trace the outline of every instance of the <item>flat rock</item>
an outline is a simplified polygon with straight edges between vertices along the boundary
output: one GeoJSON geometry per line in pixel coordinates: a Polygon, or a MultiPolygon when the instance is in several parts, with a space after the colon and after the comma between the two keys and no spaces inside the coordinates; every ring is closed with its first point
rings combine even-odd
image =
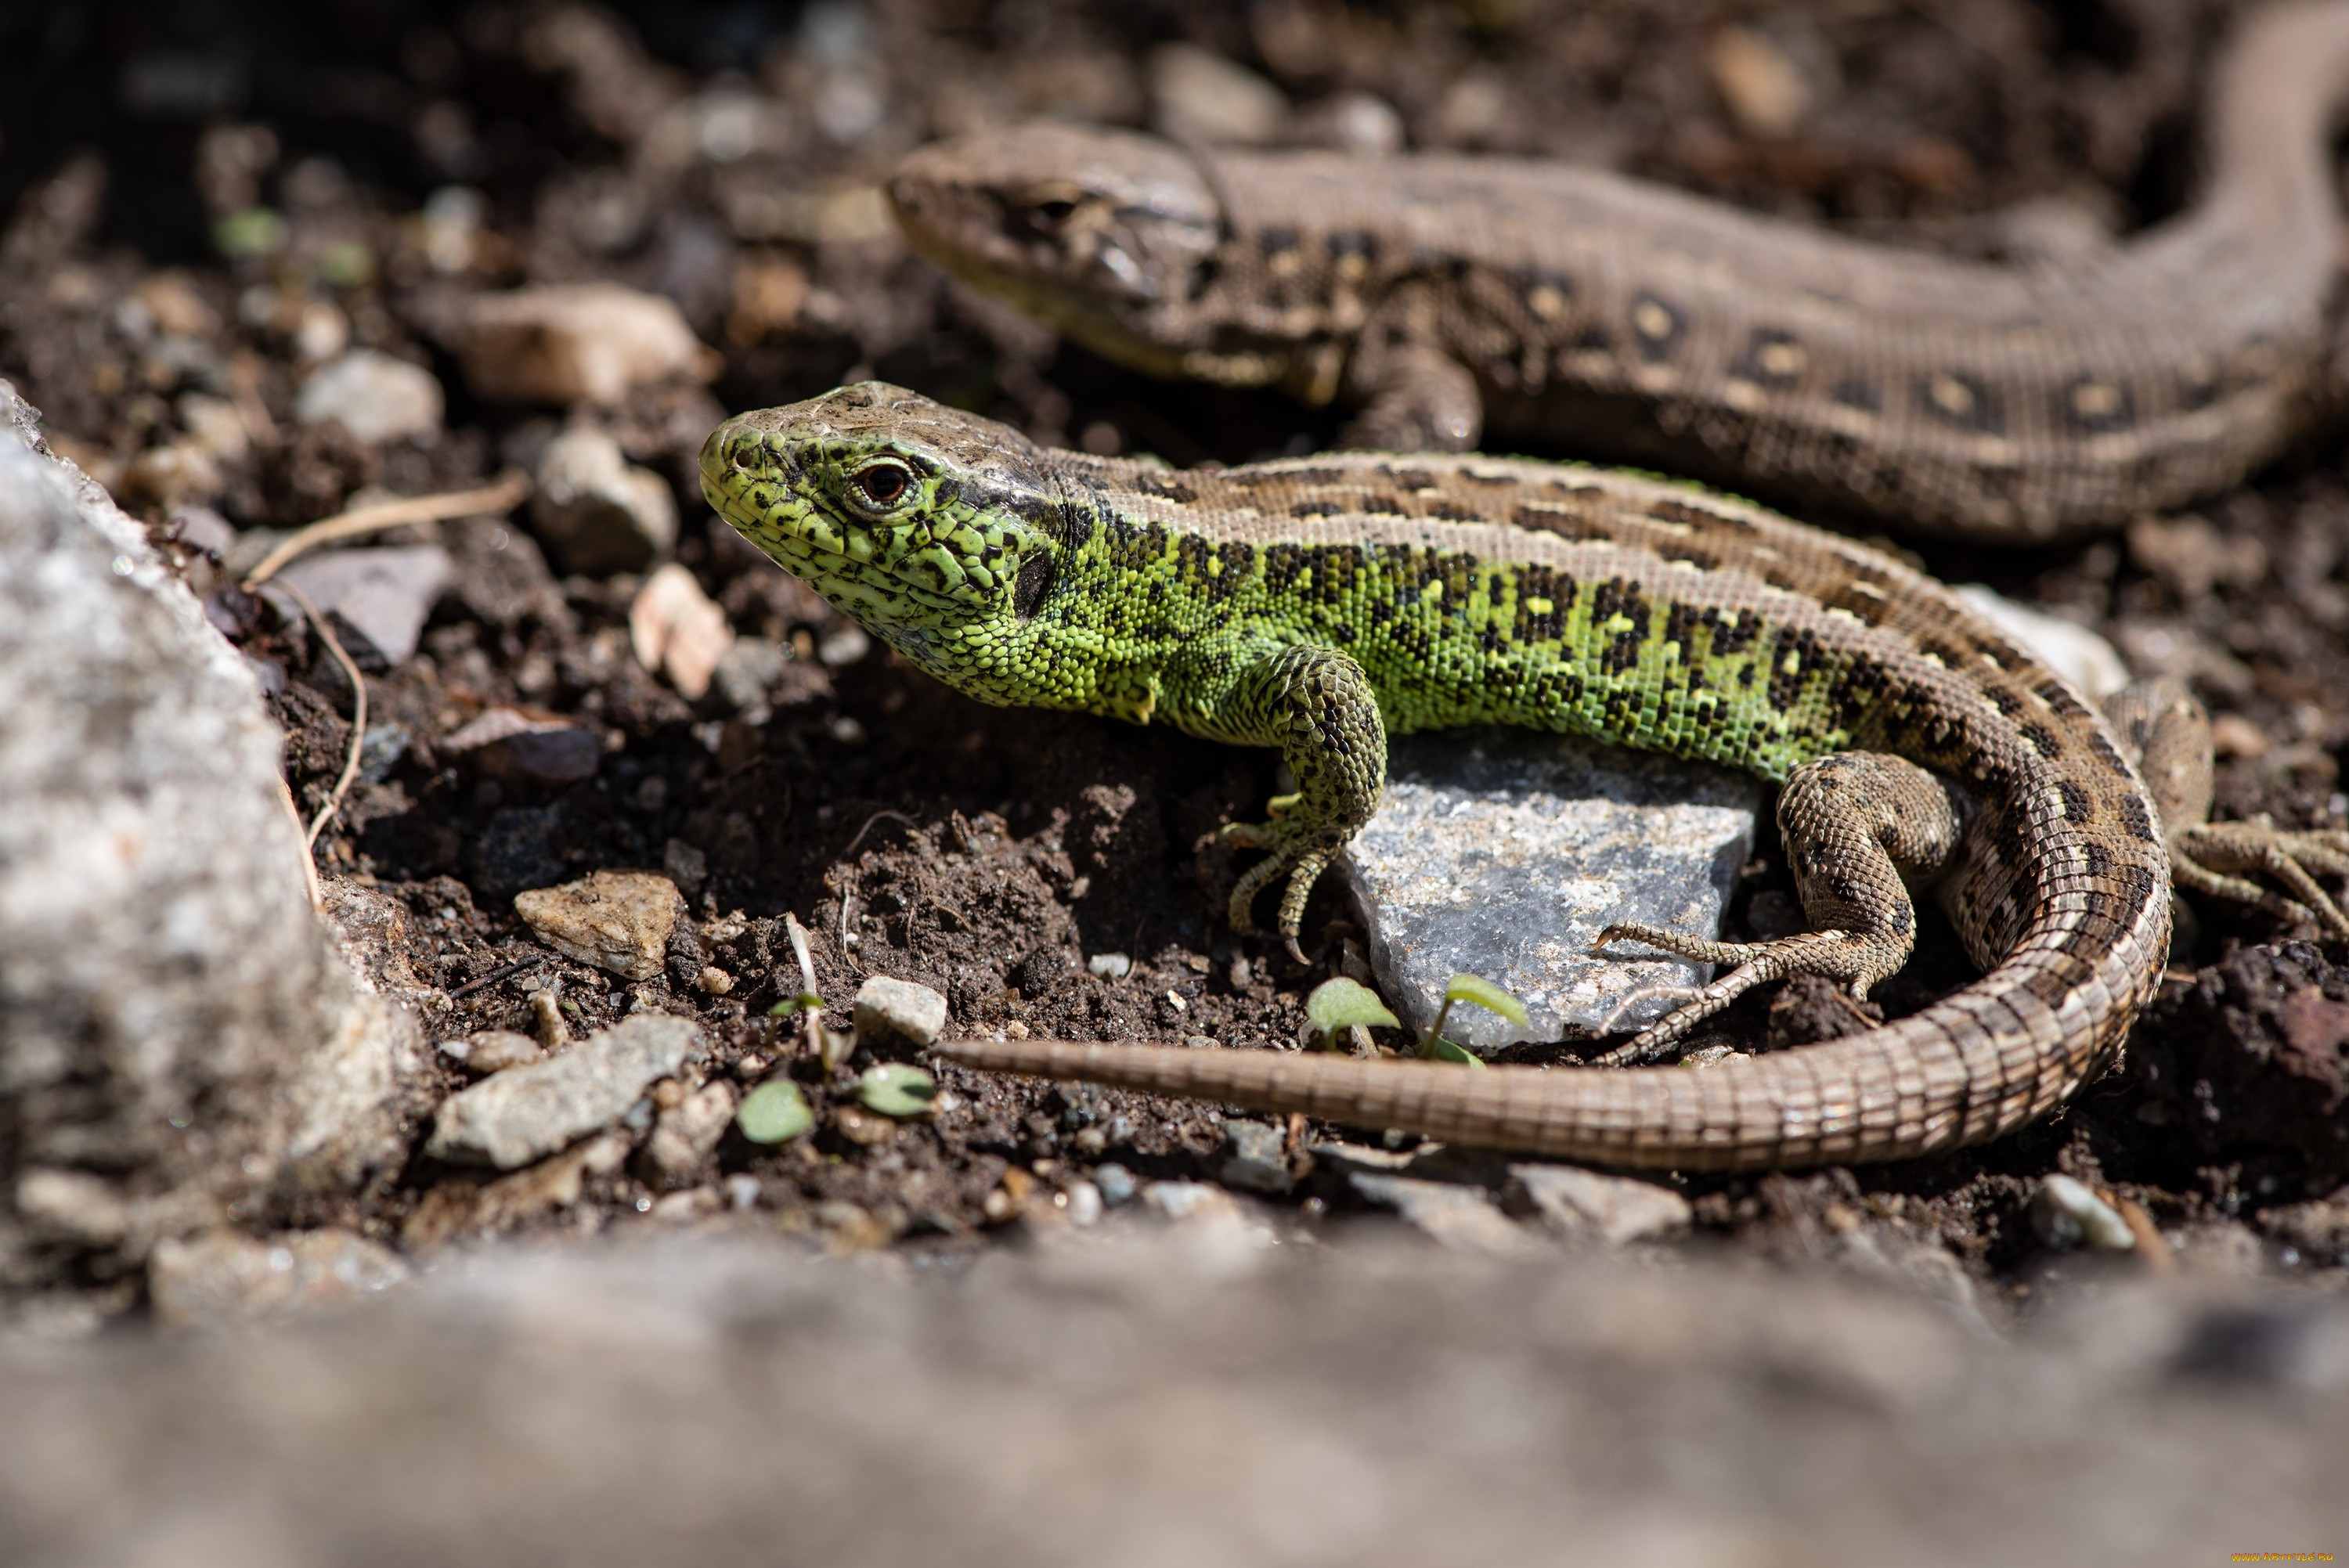
{"type": "Polygon", "coordinates": [[[652,470],[630,465],[613,435],[591,426],[566,430],[549,444],[538,465],[531,513],[536,534],[563,570],[594,575],[640,571],[674,548],[678,529],[676,504],[667,481],[652,470]]]}
{"type": "Polygon", "coordinates": [[[547,1061],[547,1053],[533,1038],[508,1029],[481,1030],[468,1036],[440,1042],[440,1051],[475,1073],[484,1075],[547,1061]]]}
{"type": "Polygon", "coordinates": [[[296,418],[305,425],[337,420],[360,442],[373,445],[405,439],[429,440],[440,431],[444,412],[444,396],[439,381],[423,367],[374,350],[359,349],[341,355],[311,375],[295,401],[296,418]]]}
{"type": "Polygon", "coordinates": [[[632,1016],[544,1062],[502,1071],[452,1096],[440,1106],[426,1152],[451,1163],[487,1163],[511,1171],[617,1123],[655,1081],[672,1076],[704,1051],[702,1030],[691,1020],[647,1012],[632,1016]]]}
{"type": "Polygon", "coordinates": [[[1604,1174],[1574,1166],[1525,1163],[1508,1167],[1514,1186],[1553,1229],[1569,1236],[1595,1238],[1613,1245],[1664,1237],[1684,1232],[1692,1219],[1692,1208],[1682,1194],[1651,1181],[1604,1174]]]}
{"type": "MultiPolygon", "coordinates": [[[[1730,770],[1599,746],[1578,738],[1492,729],[1397,738],[1391,748],[1387,800],[1341,861],[1369,922],[1369,954],[1387,999],[1414,1030],[1433,1021],[1451,975],[1473,972],[1518,996],[1531,1016],[1524,1028],[1475,1006],[1454,1006],[1446,1037],[1483,1053],[1519,1040],[1547,1041],[1595,1035],[1627,995],[1641,986],[1702,984],[1710,968],[1627,946],[1593,956],[1596,935],[1609,923],[1638,920],[1713,937],[1735,874],[1751,852],[1764,787],[1730,770]]],[[[1627,1011],[1619,1026],[1633,1027],[1663,1015],[1671,1004],[1654,998],[1627,1011]]]]}
{"type": "Polygon", "coordinates": [[[873,976],[865,981],[857,993],[854,1006],[854,1024],[860,1041],[899,1040],[925,1048],[940,1037],[947,1015],[947,998],[926,986],[884,976],[873,976]]]}
{"type": "Polygon", "coordinates": [[[467,303],[449,335],[473,391],[489,401],[615,405],[632,388],[681,374],[698,374],[706,362],[704,349],[673,302],[605,282],[538,285],[477,296],[467,303]]]}
{"type": "Polygon", "coordinates": [[[566,956],[595,965],[631,981],[652,979],[664,969],[668,940],[685,909],[683,895],[667,877],[650,872],[597,872],[583,879],[554,887],[528,891],[515,895],[514,907],[541,940],[566,956]]]}
{"type": "Polygon", "coordinates": [[[397,665],[412,656],[434,604],[454,581],[455,568],[450,553],[439,545],[365,548],[326,552],[300,558],[278,573],[278,578],[300,590],[323,614],[337,614],[367,638],[389,664],[397,665]]]}
{"type": "Polygon", "coordinates": [[[1234,1117],[1222,1124],[1227,1153],[1217,1171],[1218,1179],[1226,1185],[1273,1195],[1286,1194],[1294,1187],[1294,1177],[1285,1152],[1284,1130],[1267,1122],[1234,1117]]]}

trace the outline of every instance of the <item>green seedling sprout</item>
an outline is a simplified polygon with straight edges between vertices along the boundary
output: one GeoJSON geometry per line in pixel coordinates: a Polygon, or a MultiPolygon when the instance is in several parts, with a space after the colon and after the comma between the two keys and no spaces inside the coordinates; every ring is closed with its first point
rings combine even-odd
{"type": "Polygon", "coordinates": [[[891,1062],[875,1065],[863,1072],[858,1083],[858,1098],[866,1108],[896,1119],[922,1116],[932,1109],[937,1094],[935,1079],[928,1072],[908,1064],[891,1062]]]}
{"type": "Polygon", "coordinates": [[[1442,1031],[1454,1005],[1463,1002],[1485,1008],[1522,1026],[1528,1022],[1528,1014],[1521,1002],[1512,995],[1479,976],[1464,973],[1454,975],[1445,988],[1444,1005],[1429,1027],[1422,1034],[1418,1054],[1424,1059],[1451,1062],[1480,1068],[1485,1065],[1481,1058],[1462,1047],[1442,1037],[1442,1031]]]}
{"type": "Polygon", "coordinates": [[[814,1124],[814,1113],[798,1086],[790,1079],[778,1078],[750,1090],[738,1109],[736,1121],[746,1140],[760,1144],[781,1144],[807,1131],[814,1124]]]}
{"type": "MultiPolygon", "coordinates": [[[[1516,997],[1481,977],[1465,973],[1455,975],[1445,987],[1444,1005],[1433,1023],[1420,1037],[1417,1054],[1423,1058],[1482,1068],[1485,1064],[1476,1055],[1441,1037],[1453,1006],[1462,1002],[1484,1007],[1522,1026],[1528,1022],[1527,1011],[1516,997]]],[[[1400,1021],[1367,986],[1340,976],[1319,985],[1306,1000],[1307,1014],[1327,1045],[1333,1047],[1341,1031],[1353,1027],[1402,1027],[1400,1021]]]]}

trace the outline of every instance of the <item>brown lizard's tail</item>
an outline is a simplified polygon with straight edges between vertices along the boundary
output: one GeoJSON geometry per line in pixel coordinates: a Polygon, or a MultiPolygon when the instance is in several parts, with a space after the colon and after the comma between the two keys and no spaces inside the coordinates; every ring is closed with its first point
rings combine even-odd
{"type": "Polygon", "coordinates": [[[1445,1063],[1358,1058],[1275,1050],[1186,1048],[1050,1040],[963,1040],[939,1043],[936,1054],[968,1067],[1084,1081],[1368,1127],[1402,1129],[1448,1141],[1623,1166],[1694,1170],[1767,1169],[1905,1159],[1997,1136],[2053,1109],[2085,1079],[2102,1046],[2085,1034],[2019,1050],[1986,1031],[1961,993],[1924,1013],[1858,1037],[1714,1066],[1620,1070],[1503,1067],[1480,1071],[1445,1063]]]}

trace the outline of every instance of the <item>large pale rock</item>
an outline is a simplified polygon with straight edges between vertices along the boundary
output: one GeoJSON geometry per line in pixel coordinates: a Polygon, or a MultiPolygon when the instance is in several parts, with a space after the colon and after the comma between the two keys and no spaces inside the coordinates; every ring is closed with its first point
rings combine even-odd
{"type": "Polygon", "coordinates": [[[427,1151],[437,1159],[514,1170],[616,1123],[654,1082],[672,1075],[704,1051],[703,1033],[691,1020],[649,1013],[635,1016],[543,1063],[501,1071],[442,1102],[427,1151]]]}
{"type": "MultiPolygon", "coordinates": [[[[1370,923],[1370,957],[1388,999],[1414,1030],[1433,1020],[1451,975],[1468,971],[1498,985],[1526,1003],[1532,1021],[1524,1028],[1475,1006],[1455,1006],[1446,1025],[1446,1037],[1483,1052],[1519,1040],[1551,1041],[1597,1033],[1628,994],[1643,986],[1698,984],[1708,970],[1635,946],[1591,954],[1598,933],[1611,922],[1640,921],[1713,937],[1736,872],[1750,854],[1763,789],[1758,781],[1723,769],[1597,746],[1578,738],[1497,729],[1399,738],[1391,749],[1388,797],[1375,820],[1351,842],[1343,864],[1370,923]]],[[[1651,999],[1626,1012],[1619,1026],[1632,1027],[1661,1016],[1671,1004],[1651,999]]]]}
{"type": "Polygon", "coordinates": [[[0,1210],[0,1291],[52,1277],[76,1250],[114,1248],[136,1259],[160,1236],[233,1215],[258,1216],[295,1191],[336,1187],[400,1155],[388,1121],[342,1090],[356,1082],[380,1088],[398,1078],[398,1030],[385,1006],[338,960],[307,900],[301,836],[284,803],[276,769],[280,741],[247,667],[98,488],[51,456],[34,430],[37,416],[0,382],[0,1191],[16,1194],[26,1174],[39,1220],[0,1210]],[[70,1212],[82,1233],[60,1243],[56,1222],[70,1212]]]}

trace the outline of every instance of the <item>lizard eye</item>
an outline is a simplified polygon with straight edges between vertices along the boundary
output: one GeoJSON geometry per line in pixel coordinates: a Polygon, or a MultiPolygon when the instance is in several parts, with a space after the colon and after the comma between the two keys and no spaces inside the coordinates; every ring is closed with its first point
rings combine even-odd
{"type": "Polygon", "coordinates": [[[910,469],[901,462],[885,459],[866,465],[852,477],[852,483],[864,501],[875,509],[887,510],[905,498],[914,485],[914,476],[910,469]]]}
{"type": "Polygon", "coordinates": [[[1082,192],[1074,186],[1052,184],[1041,188],[1030,193],[1028,199],[1028,210],[1032,222],[1040,229],[1055,230],[1065,224],[1077,211],[1082,192]]]}

